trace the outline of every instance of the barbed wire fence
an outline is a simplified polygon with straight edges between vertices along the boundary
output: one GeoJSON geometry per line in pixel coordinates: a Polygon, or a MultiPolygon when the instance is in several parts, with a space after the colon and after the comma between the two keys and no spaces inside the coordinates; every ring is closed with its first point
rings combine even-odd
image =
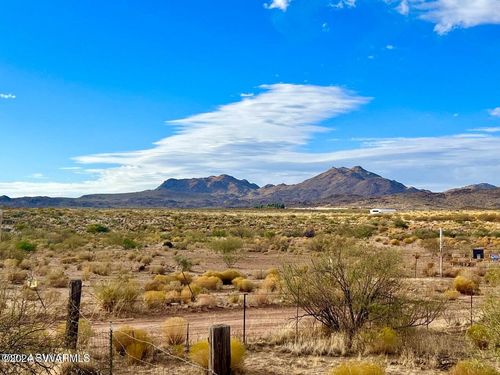
{"type": "MultiPolygon", "coordinates": [[[[286,314],[279,317],[268,317],[269,308],[250,307],[247,293],[233,293],[218,293],[217,297],[227,297],[239,294],[242,303],[241,308],[231,310],[231,314],[224,314],[224,310],[215,310],[204,320],[196,319],[196,313],[185,314],[184,310],[163,319],[180,316],[185,319],[185,323],[179,324],[168,324],[171,330],[184,332],[182,342],[176,345],[168,345],[164,330],[164,321],[129,321],[119,320],[106,324],[102,322],[98,304],[94,304],[92,310],[88,313],[80,312],[80,319],[85,322],[91,329],[88,337],[78,341],[78,350],[89,354],[91,359],[91,365],[98,370],[100,374],[157,374],[164,375],[176,373],[174,369],[182,365],[197,372],[212,375],[218,375],[190,360],[189,354],[191,346],[198,342],[207,340],[209,327],[213,324],[226,323],[231,327],[231,337],[236,338],[245,344],[252,340],[257,340],[274,331],[289,329],[296,326],[300,319],[299,310],[290,309],[297,314],[286,314]],[[148,354],[144,356],[129,352],[116,339],[117,334],[137,344],[143,344],[147,349],[148,354]],[[137,329],[145,332],[147,338],[138,338],[133,332],[137,329]]],[[[281,298],[281,293],[260,293],[267,298],[281,298]]]]}

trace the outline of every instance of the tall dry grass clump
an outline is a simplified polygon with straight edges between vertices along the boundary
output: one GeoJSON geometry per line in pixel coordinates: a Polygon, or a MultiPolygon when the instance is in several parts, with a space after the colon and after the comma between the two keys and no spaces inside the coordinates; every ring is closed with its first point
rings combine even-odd
{"type": "Polygon", "coordinates": [[[121,355],[126,357],[128,361],[132,363],[141,361],[145,359],[147,355],[151,354],[153,350],[152,340],[144,330],[139,329],[128,326],[124,326],[113,333],[112,345],[116,352],[121,355]]]}
{"type": "Polygon", "coordinates": [[[140,293],[140,289],[137,283],[133,280],[121,279],[117,279],[101,283],[95,287],[95,293],[101,307],[108,312],[113,312],[130,309],[134,304],[140,293]]]}
{"type": "Polygon", "coordinates": [[[143,294],[143,299],[145,306],[149,309],[157,309],[165,305],[166,299],[166,293],[163,291],[157,291],[151,290],[153,291],[148,291],[143,294]]]}
{"type": "Polygon", "coordinates": [[[481,361],[475,360],[467,360],[458,362],[449,372],[449,375],[500,375],[500,372],[491,366],[481,361]]]}
{"type": "Polygon", "coordinates": [[[187,328],[188,324],[187,320],[181,317],[173,317],[166,320],[162,325],[162,333],[168,345],[172,346],[177,345],[183,344],[186,340],[187,334],[187,328]]]}
{"type": "Polygon", "coordinates": [[[453,286],[456,290],[462,294],[467,295],[474,295],[479,293],[479,285],[478,281],[470,275],[460,275],[455,278],[453,282],[453,286]]]}

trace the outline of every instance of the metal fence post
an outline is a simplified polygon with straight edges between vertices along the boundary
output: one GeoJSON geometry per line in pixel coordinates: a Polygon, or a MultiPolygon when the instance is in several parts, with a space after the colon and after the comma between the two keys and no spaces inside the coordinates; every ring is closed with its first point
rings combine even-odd
{"type": "Polygon", "coordinates": [[[113,337],[113,330],[112,323],[110,320],[109,325],[110,323],[109,338],[109,375],[112,375],[113,371],[113,349],[112,345],[113,337]]]}
{"type": "Polygon", "coordinates": [[[243,296],[243,342],[245,346],[246,344],[246,305],[247,293],[244,293],[243,296]]]}
{"type": "Polygon", "coordinates": [[[185,349],[186,353],[188,353],[190,349],[190,343],[189,330],[190,326],[188,321],[186,328],[186,336],[185,349]]]}

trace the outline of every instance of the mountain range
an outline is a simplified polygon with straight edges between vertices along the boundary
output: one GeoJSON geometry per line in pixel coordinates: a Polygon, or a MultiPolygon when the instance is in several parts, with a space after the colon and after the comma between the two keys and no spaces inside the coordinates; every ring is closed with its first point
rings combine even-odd
{"type": "Polygon", "coordinates": [[[467,208],[496,209],[500,208],[500,188],[486,183],[471,185],[439,193],[408,187],[397,181],[384,178],[359,166],[351,168],[333,168],[300,183],[289,185],[284,184],[259,186],[246,180],[240,180],[226,174],[202,178],[180,179],[168,179],[155,189],[138,192],[114,194],[97,194],[85,195],[78,198],[29,197],[13,198],[0,195],[0,207],[90,207],[94,208],[131,207],[162,207],[181,208],[226,207],[250,207],[274,204],[283,204],[288,207],[312,207],[316,206],[347,207],[372,207],[376,206],[412,209],[429,208],[467,208]]]}

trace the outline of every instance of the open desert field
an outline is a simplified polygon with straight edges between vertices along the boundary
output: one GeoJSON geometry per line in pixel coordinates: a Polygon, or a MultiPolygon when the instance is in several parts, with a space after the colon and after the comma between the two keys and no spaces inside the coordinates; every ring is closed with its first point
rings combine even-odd
{"type": "MultiPolygon", "coordinates": [[[[460,361],[479,361],[498,369],[500,263],[493,260],[500,252],[500,213],[491,211],[402,211],[381,215],[370,215],[367,210],[250,209],[246,210],[80,209],[3,209],[0,257],[2,324],[6,333],[0,340],[2,352],[22,347],[33,351],[54,350],[64,341],[70,280],[83,280],[77,351],[91,355],[84,374],[109,373],[110,365],[116,374],[202,374],[208,355],[203,345],[213,324],[227,324],[232,328],[234,372],[246,374],[329,374],[333,367],[354,361],[367,361],[386,370],[388,374],[446,374],[453,368],[453,374],[468,374],[453,367],[460,361]],[[472,259],[472,248],[483,248],[484,259],[472,259]],[[443,232],[442,249],[442,276],[440,272],[440,228],[443,232]]],[[[4,363],[2,371],[14,373],[31,370],[43,373],[72,373],[68,367],[37,368],[28,364],[17,369],[4,363]]]]}

